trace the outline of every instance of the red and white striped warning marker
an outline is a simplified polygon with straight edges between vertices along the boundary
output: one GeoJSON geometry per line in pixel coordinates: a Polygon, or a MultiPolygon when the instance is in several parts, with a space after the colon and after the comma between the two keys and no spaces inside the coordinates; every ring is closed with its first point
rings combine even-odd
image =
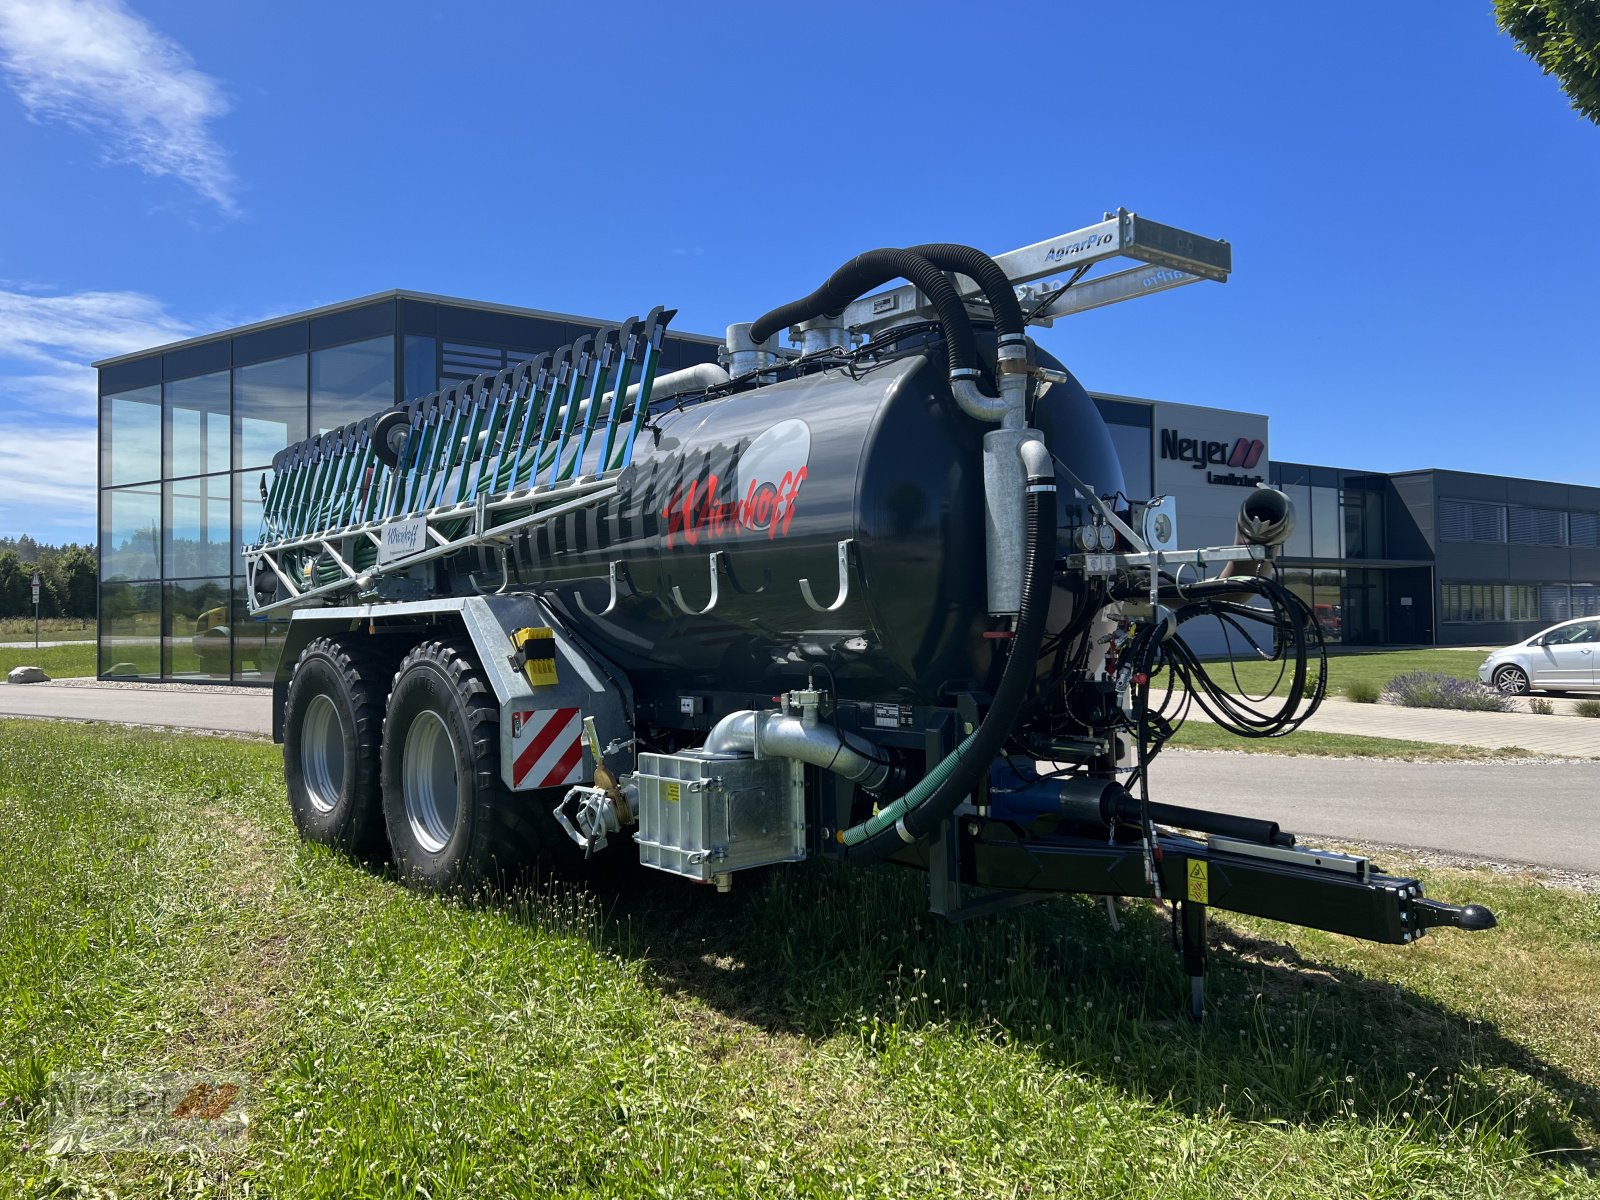
{"type": "Polygon", "coordinates": [[[580,782],[583,753],[581,713],[576,707],[545,710],[526,710],[512,713],[513,787],[518,789],[564,786],[580,782]]]}

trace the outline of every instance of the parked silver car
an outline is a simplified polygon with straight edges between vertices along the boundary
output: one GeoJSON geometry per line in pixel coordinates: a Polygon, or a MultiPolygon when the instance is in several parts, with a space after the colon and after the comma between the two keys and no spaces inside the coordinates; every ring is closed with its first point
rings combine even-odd
{"type": "Polygon", "coordinates": [[[1557,624],[1524,641],[1492,652],[1478,670],[1479,680],[1508,695],[1522,695],[1534,690],[1600,690],[1600,617],[1586,617],[1557,624]]]}

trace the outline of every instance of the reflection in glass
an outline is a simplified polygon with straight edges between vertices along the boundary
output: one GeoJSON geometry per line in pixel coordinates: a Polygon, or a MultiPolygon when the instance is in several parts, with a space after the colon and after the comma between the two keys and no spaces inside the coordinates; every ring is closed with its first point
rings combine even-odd
{"type": "Polygon", "coordinates": [[[1311,518],[1312,556],[1320,558],[1343,558],[1343,540],[1344,526],[1339,504],[1339,492],[1335,487],[1311,487],[1311,518]]]}
{"type": "Polygon", "coordinates": [[[105,676],[128,677],[158,677],[160,670],[160,584],[152,583],[107,583],[101,587],[100,598],[99,674],[105,676]]]}
{"type": "Polygon", "coordinates": [[[1337,570],[1319,570],[1314,572],[1314,594],[1313,613],[1325,640],[1330,643],[1343,641],[1345,629],[1344,592],[1344,572],[1337,570]]]}
{"type": "Polygon", "coordinates": [[[1285,545],[1283,553],[1289,557],[1309,557],[1311,553],[1311,530],[1312,516],[1311,487],[1301,484],[1286,484],[1283,489],[1289,495],[1294,507],[1295,525],[1285,545]]]}
{"type": "Polygon", "coordinates": [[[165,531],[165,577],[171,579],[230,574],[231,545],[230,476],[220,475],[171,482],[164,486],[166,516],[165,531]]]}
{"type": "Polygon", "coordinates": [[[268,465],[279,450],[307,436],[307,356],[303,354],[234,369],[234,434],[236,446],[235,466],[243,469],[268,465]]]}
{"type": "Polygon", "coordinates": [[[249,612],[242,580],[236,579],[231,590],[233,649],[232,671],[235,680],[271,682],[276,669],[288,627],[287,620],[270,621],[253,619],[249,612]]]}
{"type": "Polygon", "coordinates": [[[165,589],[165,616],[162,640],[162,671],[168,677],[230,678],[231,641],[228,582],[224,578],[166,584],[165,589]]]}
{"type": "Polygon", "coordinates": [[[160,485],[152,483],[102,491],[100,523],[101,577],[104,581],[159,578],[160,573],[160,532],[161,502],[160,485]]]}
{"type": "Polygon", "coordinates": [[[256,544],[260,539],[263,510],[262,490],[264,485],[270,495],[274,474],[269,468],[239,472],[235,475],[232,524],[233,534],[229,573],[237,576],[243,572],[242,549],[245,544],[256,544]]]}
{"type": "Polygon", "coordinates": [[[316,432],[320,433],[352,423],[394,404],[394,341],[392,335],[313,352],[311,356],[311,420],[316,432]]]}
{"type": "Polygon", "coordinates": [[[1344,547],[1346,558],[1380,558],[1384,556],[1383,495],[1379,491],[1360,488],[1346,488],[1340,497],[1344,520],[1344,547]]]}
{"type": "Polygon", "coordinates": [[[164,384],[164,408],[167,438],[167,477],[179,477],[223,471],[230,468],[230,435],[229,430],[230,374],[225,371],[164,384]]]}
{"type": "Polygon", "coordinates": [[[103,485],[110,486],[155,480],[161,477],[161,393],[158,385],[102,398],[100,421],[103,485]]]}
{"type": "Polygon", "coordinates": [[[432,337],[407,334],[403,344],[404,366],[402,400],[410,400],[424,396],[438,389],[439,383],[438,353],[436,340],[432,337]]]}

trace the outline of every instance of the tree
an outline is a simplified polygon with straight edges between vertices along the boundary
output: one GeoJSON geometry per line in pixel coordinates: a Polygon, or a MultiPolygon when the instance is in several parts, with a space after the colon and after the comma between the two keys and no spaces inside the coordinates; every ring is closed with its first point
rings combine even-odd
{"type": "Polygon", "coordinates": [[[1578,112],[1600,125],[1600,4],[1594,0],[1494,0],[1499,27],[1516,41],[1520,49],[1538,63],[1546,74],[1554,74],[1578,112]]]}
{"type": "Polygon", "coordinates": [[[31,567],[21,562],[15,550],[0,550],[0,617],[31,615],[31,567]]]}
{"type": "Polygon", "coordinates": [[[96,554],[92,547],[70,544],[61,549],[51,562],[51,572],[56,588],[61,616],[91,618],[95,615],[97,573],[98,567],[96,554]]]}

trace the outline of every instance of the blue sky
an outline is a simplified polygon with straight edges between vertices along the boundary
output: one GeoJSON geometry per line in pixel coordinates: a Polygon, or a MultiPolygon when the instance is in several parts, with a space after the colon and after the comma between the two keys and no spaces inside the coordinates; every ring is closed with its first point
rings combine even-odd
{"type": "Polygon", "coordinates": [[[396,286],[614,318],[660,303],[678,306],[680,329],[714,332],[809,290],[842,259],[872,246],[950,239],[998,252],[1087,224],[1117,205],[1235,243],[1235,277],[1072,318],[1039,336],[1092,389],[1268,413],[1274,457],[1382,470],[1440,466],[1600,485],[1600,232],[1600,134],[1494,25],[1488,0],[1408,4],[870,5],[270,3],[193,5],[153,0],[0,0],[0,463],[0,533],[86,539],[93,536],[93,358],[396,286]]]}

